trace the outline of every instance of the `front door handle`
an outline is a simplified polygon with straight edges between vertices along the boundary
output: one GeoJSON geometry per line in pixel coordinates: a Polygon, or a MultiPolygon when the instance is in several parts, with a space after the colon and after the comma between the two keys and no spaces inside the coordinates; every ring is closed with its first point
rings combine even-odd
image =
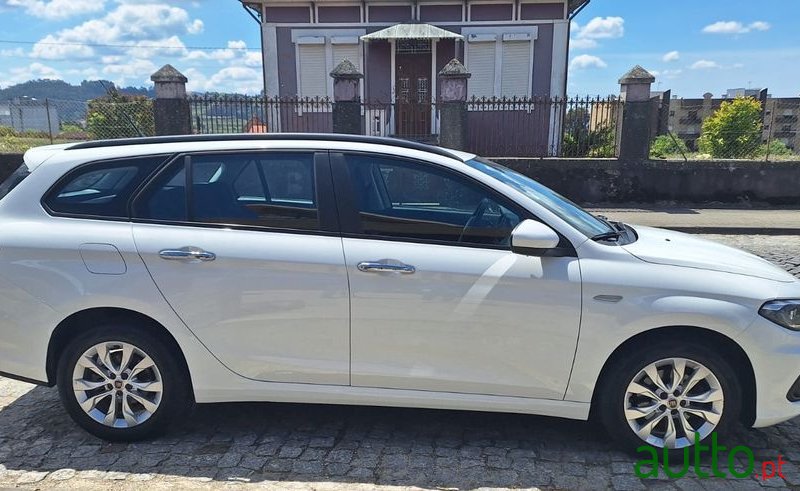
{"type": "Polygon", "coordinates": [[[358,270],[364,272],[393,272],[403,274],[414,274],[416,270],[415,266],[402,264],[392,264],[377,262],[362,262],[357,265],[358,270]]]}
{"type": "Polygon", "coordinates": [[[214,261],[217,256],[213,253],[194,247],[187,246],[179,249],[167,249],[159,251],[159,255],[162,259],[169,260],[177,260],[193,262],[201,262],[214,261]]]}

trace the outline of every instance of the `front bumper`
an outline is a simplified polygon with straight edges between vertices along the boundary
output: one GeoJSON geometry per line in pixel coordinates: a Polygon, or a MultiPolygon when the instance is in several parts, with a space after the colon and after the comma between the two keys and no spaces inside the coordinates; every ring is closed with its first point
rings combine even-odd
{"type": "Polygon", "coordinates": [[[766,427],[783,422],[800,415],[800,401],[791,402],[787,396],[800,375],[800,333],[782,327],[768,320],[758,316],[756,321],[742,333],[737,340],[748,356],[753,367],[756,385],[756,406],[754,427],[766,427]]]}

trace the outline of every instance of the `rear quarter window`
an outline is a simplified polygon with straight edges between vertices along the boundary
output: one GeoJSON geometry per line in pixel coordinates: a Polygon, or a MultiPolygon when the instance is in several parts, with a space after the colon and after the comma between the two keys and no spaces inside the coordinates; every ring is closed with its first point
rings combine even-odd
{"type": "Polygon", "coordinates": [[[132,194],[155,170],[165,160],[167,156],[151,156],[145,157],[92,163],[80,166],[66,174],[48,193],[42,202],[50,213],[70,216],[124,218],[128,218],[128,203],[132,194]]]}
{"type": "Polygon", "coordinates": [[[31,173],[25,164],[22,164],[6,179],[0,184],[0,201],[7,195],[31,173]]]}

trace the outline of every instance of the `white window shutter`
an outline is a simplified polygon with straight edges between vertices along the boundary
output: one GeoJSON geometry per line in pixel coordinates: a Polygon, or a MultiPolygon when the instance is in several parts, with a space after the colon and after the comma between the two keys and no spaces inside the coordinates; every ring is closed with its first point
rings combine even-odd
{"type": "Polygon", "coordinates": [[[299,44],[298,49],[300,76],[299,92],[302,97],[327,97],[328,78],[328,72],[326,68],[326,48],[324,44],[299,44]]]}
{"type": "Polygon", "coordinates": [[[486,42],[470,42],[468,48],[468,55],[466,68],[472,74],[468,82],[469,93],[470,97],[474,96],[479,97],[491,97],[495,95],[494,87],[495,83],[496,42],[493,40],[486,42]]]}
{"type": "Polygon", "coordinates": [[[359,44],[333,44],[332,47],[333,62],[333,67],[336,67],[342,60],[347,59],[355,65],[357,69],[361,70],[360,63],[360,54],[361,50],[359,44]]]}
{"type": "Polygon", "coordinates": [[[524,41],[503,41],[502,46],[502,62],[501,85],[500,95],[503,97],[526,97],[530,95],[531,79],[532,72],[530,63],[532,43],[526,40],[524,41]]]}

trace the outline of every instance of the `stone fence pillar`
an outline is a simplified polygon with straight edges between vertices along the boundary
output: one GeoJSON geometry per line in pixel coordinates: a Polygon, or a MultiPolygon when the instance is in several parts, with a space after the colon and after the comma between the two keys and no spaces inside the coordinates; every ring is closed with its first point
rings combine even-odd
{"type": "Polygon", "coordinates": [[[171,135],[185,135],[191,133],[191,119],[189,103],[187,99],[186,86],[188,79],[171,65],[167,64],[150,77],[155,86],[154,114],[156,135],[160,136],[171,135]]]}
{"type": "Polygon", "coordinates": [[[360,80],[364,77],[350,60],[344,59],[329,73],[333,80],[333,93],[334,97],[333,112],[333,132],[343,134],[362,134],[361,102],[360,93],[360,80]]]}
{"type": "Polygon", "coordinates": [[[623,103],[623,113],[621,123],[621,127],[617,144],[617,154],[620,160],[637,161],[649,159],[651,128],[653,121],[652,113],[654,109],[650,96],[652,84],[656,78],[639,65],[637,65],[619,79],[620,86],[620,98],[623,103]]]}
{"type": "Polygon", "coordinates": [[[452,59],[438,74],[440,84],[439,91],[440,143],[442,147],[460,150],[465,150],[467,145],[467,84],[471,75],[463,64],[457,59],[452,59]]]}

